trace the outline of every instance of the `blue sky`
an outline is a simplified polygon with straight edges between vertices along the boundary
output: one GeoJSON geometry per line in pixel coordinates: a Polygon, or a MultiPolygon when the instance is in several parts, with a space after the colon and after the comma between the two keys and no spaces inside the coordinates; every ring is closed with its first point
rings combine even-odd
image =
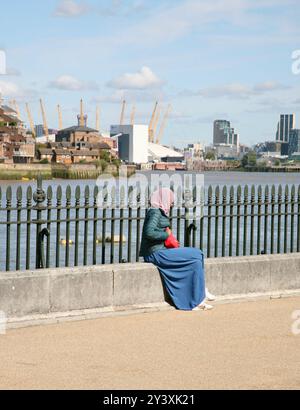
{"type": "Polygon", "coordinates": [[[69,126],[75,124],[80,98],[84,99],[90,126],[95,126],[96,104],[101,108],[101,129],[107,132],[110,124],[119,122],[122,98],[128,101],[126,116],[129,123],[131,107],[136,104],[136,122],[141,123],[149,122],[154,103],[158,98],[164,110],[170,102],[173,108],[162,143],[180,146],[195,141],[212,142],[213,119],[229,119],[240,134],[241,142],[250,145],[258,141],[274,139],[279,113],[296,112],[296,123],[300,128],[300,76],[292,73],[292,51],[300,49],[300,4],[297,0],[85,0],[43,0],[11,0],[1,5],[0,49],[5,50],[8,70],[6,75],[0,75],[0,90],[6,100],[17,99],[22,115],[26,121],[25,102],[30,103],[35,123],[42,122],[38,102],[41,96],[45,101],[49,125],[57,128],[58,122],[56,107],[59,103],[63,111],[63,126],[69,126]]]}

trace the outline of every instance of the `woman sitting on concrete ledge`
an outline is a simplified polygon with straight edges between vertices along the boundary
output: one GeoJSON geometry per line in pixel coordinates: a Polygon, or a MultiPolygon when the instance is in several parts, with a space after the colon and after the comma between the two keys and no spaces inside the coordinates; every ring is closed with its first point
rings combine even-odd
{"type": "Polygon", "coordinates": [[[204,264],[204,256],[202,251],[194,248],[180,248],[179,244],[172,234],[170,227],[169,213],[171,208],[174,204],[174,194],[170,189],[162,188],[155,192],[151,197],[150,201],[151,207],[147,213],[143,229],[142,241],[141,246],[140,255],[144,257],[145,262],[154,264],[160,271],[166,289],[176,308],[182,310],[209,310],[213,308],[212,306],[207,304],[206,300],[214,301],[214,296],[210,294],[205,287],[204,264]]]}

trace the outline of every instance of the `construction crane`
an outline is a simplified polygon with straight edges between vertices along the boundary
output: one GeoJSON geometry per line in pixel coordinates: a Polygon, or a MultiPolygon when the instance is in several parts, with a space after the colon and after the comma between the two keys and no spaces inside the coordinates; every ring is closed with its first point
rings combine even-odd
{"type": "Polygon", "coordinates": [[[19,119],[21,119],[21,116],[19,106],[16,101],[16,100],[13,101],[15,109],[17,113],[19,119]]]}
{"type": "Polygon", "coordinates": [[[98,105],[96,108],[96,129],[99,133],[100,131],[100,110],[98,105]]]}
{"type": "Polygon", "coordinates": [[[32,135],[35,139],[36,135],[36,134],[33,120],[29,106],[28,102],[27,104],[26,102],[26,109],[29,122],[32,134],[32,135]]]}
{"type": "Polygon", "coordinates": [[[158,102],[156,102],[155,105],[150,121],[149,126],[149,142],[154,142],[153,133],[153,125],[156,115],[156,114],[158,107],[158,102]]]}
{"type": "Polygon", "coordinates": [[[18,120],[19,119],[21,119],[20,112],[18,105],[16,101],[17,100],[12,100],[9,102],[12,107],[14,107],[15,112],[16,112],[18,120]]]}
{"type": "Polygon", "coordinates": [[[62,113],[60,105],[57,105],[58,115],[58,120],[59,130],[63,129],[62,113]]]}
{"type": "Polygon", "coordinates": [[[43,102],[41,98],[40,100],[40,104],[43,120],[43,126],[44,134],[46,137],[46,141],[49,142],[49,132],[47,122],[46,115],[43,102]]]}
{"type": "Polygon", "coordinates": [[[123,100],[122,105],[122,107],[120,119],[120,125],[124,125],[125,111],[126,106],[126,102],[127,101],[123,100]]]}
{"type": "Polygon", "coordinates": [[[152,132],[152,140],[154,143],[156,134],[158,124],[160,119],[161,114],[161,110],[162,111],[160,107],[158,106],[156,115],[153,123],[152,132]]]}
{"type": "Polygon", "coordinates": [[[131,125],[133,126],[135,122],[136,107],[137,106],[133,105],[131,115],[131,125]]]}
{"type": "Polygon", "coordinates": [[[84,110],[83,104],[83,100],[81,98],[80,103],[80,112],[79,123],[80,127],[84,127],[85,125],[84,110]]]}
{"type": "Polygon", "coordinates": [[[167,120],[171,112],[172,108],[171,104],[169,104],[167,108],[166,112],[162,121],[162,122],[156,142],[158,144],[160,144],[164,131],[166,126],[167,120]]]}

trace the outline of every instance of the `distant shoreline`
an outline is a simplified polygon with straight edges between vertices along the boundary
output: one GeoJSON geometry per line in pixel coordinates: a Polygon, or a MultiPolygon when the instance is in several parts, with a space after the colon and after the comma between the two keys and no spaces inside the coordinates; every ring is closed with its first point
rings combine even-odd
{"type": "MultiPolygon", "coordinates": [[[[44,171],[39,168],[34,171],[32,169],[26,173],[23,166],[23,170],[6,171],[0,169],[0,183],[14,182],[23,183],[33,182],[37,180],[38,175],[42,175],[42,179],[45,181],[63,181],[68,180],[72,181],[81,180],[95,180],[105,174],[105,175],[109,174],[113,177],[116,177],[116,170],[107,170],[103,173],[102,171],[96,171],[94,170],[91,172],[79,170],[70,170],[52,173],[53,172],[44,171]]],[[[225,175],[229,173],[240,174],[262,174],[264,175],[285,174],[289,175],[294,174],[300,174],[300,168],[296,169],[289,168],[288,171],[285,169],[241,169],[219,170],[215,170],[195,171],[191,170],[185,171],[175,171],[181,174],[184,173],[211,174],[212,175],[217,173],[225,175]]],[[[138,173],[148,174],[152,172],[156,174],[164,173],[169,174],[174,172],[174,171],[142,170],[143,171],[137,170],[138,173]]]]}
{"type": "Polygon", "coordinates": [[[40,174],[44,180],[63,179],[97,179],[102,173],[113,174],[117,173],[118,168],[114,165],[108,164],[105,170],[93,164],[78,164],[74,165],[52,164],[0,164],[0,180],[5,181],[9,180],[14,181],[29,181],[36,180],[40,174]]]}
{"type": "MultiPolygon", "coordinates": [[[[103,174],[115,176],[118,174],[118,167],[113,164],[107,163],[104,169],[94,164],[72,164],[68,165],[60,164],[0,164],[0,181],[31,181],[36,180],[40,174],[43,180],[55,180],[53,179],[72,180],[96,179],[103,174]]],[[[133,166],[128,168],[129,175],[135,173],[137,167],[133,166]]]]}

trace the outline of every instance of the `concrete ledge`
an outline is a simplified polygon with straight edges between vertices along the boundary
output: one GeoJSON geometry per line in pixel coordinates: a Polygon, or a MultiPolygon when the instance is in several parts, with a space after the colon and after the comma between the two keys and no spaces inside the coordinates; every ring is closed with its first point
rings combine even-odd
{"type": "Polygon", "coordinates": [[[137,264],[129,264],[116,265],[113,267],[114,281],[114,306],[121,306],[145,303],[160,303],[165,301],[164,291],[160,275],[156,267],[150,264],[137,263],[137,264]]]}
{"type": "Polygon", "coordinates": [[[300,289],[300,253],[295,254],[275,255],[267,255],[246,257],[210,259],[206,261],[206,278],[208,287],[217,295],[240,294],[246,294],[300,289]]]}
{"type": "Polygon", "coordinates": [[[100,308],[113,305],[113,272],[111,267],[104,266],[100,266],[95,269],[94,267],[83,267],[79,268],[58,270],[58,272],[49,271],[49,306],[50,312],[59,312],[93,308],[96,307],[100,308]]]}
{"type": "MultiPolygon", "coordinates": [[[[9,321],[24,322],[26,317],[39,317],[52,319],[57,317],[84,316],[86,311],[90,311],[94,309],[109,312],[128,310],[150,305],[165,306],[165,294],[160,275],[154,265],[139,263],[136,264],[112,265],[86,267],[54,269],[20,272],[0,273],[0,311],[4,312],[9,321]]],[[[300,290],[300,253],[296,254],[210,259],[206,261],[206,272],[207,284],[211,291],[224,299],[230,295],[231,300],[236,295],[246,295],[265,294],[271,296],[300,290]]]]}
{"type": "Polygon", "coordinates": [[[97,267],[88,267],[66,268],[32,271],[0,273],[0,309],[5,313],[8,318],[12,316],[17,317],[35,314],[47,314],[53,312],[60,312],[84,309],[99,308],[113,305],[113,272],[111,267],[103,266],[97,267]]]}

